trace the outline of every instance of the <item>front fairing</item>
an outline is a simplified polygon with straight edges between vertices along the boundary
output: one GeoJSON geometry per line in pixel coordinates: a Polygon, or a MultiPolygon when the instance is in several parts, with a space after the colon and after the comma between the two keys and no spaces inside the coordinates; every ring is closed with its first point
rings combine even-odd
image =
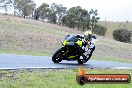
{"type": "Polygon", "coordinates": [[[63,46],[68,45],[73,45],[78,44],[80,47],[82,45],[82,41],[78,39],[79,38],[75,35],[69,35],[65,36],[62,40],[62,44],[63,46]]]}

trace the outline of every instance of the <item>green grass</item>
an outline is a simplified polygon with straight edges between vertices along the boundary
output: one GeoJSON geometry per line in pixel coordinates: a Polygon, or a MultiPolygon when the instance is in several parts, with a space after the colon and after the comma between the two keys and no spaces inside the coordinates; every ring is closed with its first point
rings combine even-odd
{"type": "Polygon", "coordinates": [[[92,56],[94,57],[90,57],[94,60],[107,61],[119,62],[128,63],[132,63],[132,60],[131,60],[120,58],[109,57],[103,56],[92,56]]]}
{"type": "MultiPolygon", "coordinates": [[[[76,74],[78,73],[77,69],[63,69],[59,70],[55,69],[50,70],[46,69],[40,70],[35,70],[36,69],[32,70],[1,70],[0,73],[0,88],[132,88],[132,82],[129,84],[86,84],[82,86],[78,84],[77,85],[76,78],[76,74]]],[[[132,70],[121,70],[99,69],[85,69],[88,71],[85,73],[90,74],[128,74],[132,75],[132,70]]]]}
{"type": "Polygon", "coordinates": [[[0,53],[3,54],[15,54],[22,55],[26,55],[39,56],[50,56],[50,54],[45,52],[39,52],[35,51],[37,52],[33,51],[30,51],[20,50],[6,49],[0,49],[0,53]]]}

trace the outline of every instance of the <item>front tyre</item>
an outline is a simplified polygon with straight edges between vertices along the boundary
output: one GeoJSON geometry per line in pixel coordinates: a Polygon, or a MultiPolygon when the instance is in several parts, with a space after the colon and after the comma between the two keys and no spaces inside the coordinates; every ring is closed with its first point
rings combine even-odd
{"type": "Polygon", "coordinates": [[[80,64],[86,63],[86,56],[82,54],[78,60],[77,59],[79,65],[80,64]]]}
{"type": "Polygon", "coordinates": [[[83,64],[85,62],[81,59],[79,59],[78,62],[78,64],[83,64]]]}
{"type": "Polygon", "coordinates": [[[62,61],[61,57],[62,49],[62,48],[58,50],[57,50],[52,57],[52,61],[55,63],[58,63],[62,61]]]}

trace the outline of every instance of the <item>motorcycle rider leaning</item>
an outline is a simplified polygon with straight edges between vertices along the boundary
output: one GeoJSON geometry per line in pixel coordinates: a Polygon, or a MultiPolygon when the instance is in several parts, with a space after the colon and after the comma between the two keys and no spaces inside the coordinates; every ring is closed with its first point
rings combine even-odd
{"type": "Polygon", "coordinates": [[[82,53],[83,51],[85,56],[87,55],[85,55],[86,53],[85,52],[88,52],[88,57],[86,57],[88,61],[91,57],[92,55],[92,54],[95,49],[95,44],[94,44],[96,40],[96,37],[92,35],[92,31],[87,31],[83,34],[85,35],[81,35],[77,34],[77,37],[81,39],[83,43],[82,48],[81,46],[82,50],[82,53]]]}

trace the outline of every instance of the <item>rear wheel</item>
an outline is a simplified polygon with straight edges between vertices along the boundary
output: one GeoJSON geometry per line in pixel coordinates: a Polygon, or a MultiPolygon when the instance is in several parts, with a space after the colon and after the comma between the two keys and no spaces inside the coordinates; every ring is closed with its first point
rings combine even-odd
{"type": "Polygon", "coordinates": [[[62,47],[61,49],[57,50],[52,57],[52,61],[55,63],[58,63],[62,61],[61,55],[62,51],[62,47]]]}

